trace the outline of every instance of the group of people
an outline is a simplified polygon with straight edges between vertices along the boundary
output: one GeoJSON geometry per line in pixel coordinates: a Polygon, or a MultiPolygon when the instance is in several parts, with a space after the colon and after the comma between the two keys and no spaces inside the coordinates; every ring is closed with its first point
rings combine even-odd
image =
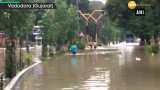
{"type": "Polygon", "coordinates": [[[72,45],[67,46],[69,45],[64,45],[64,46],[63,48],[66,53],[68,51],[75,55],[78,51],[78,47],[77,44],[70,44],[72,45]]]}
{"type": "Polygon", "coordinates": [[[89,46],[90,49],[96,49],[97,47],[97,43],[95,42],[89,42],[88,46],[89,46]]]}
{"type": "MultiPolygon", "coordinates": [[[[78,51],[78,47],[77,44],[71,44],[68,49],[74,56],[78,51]]],[[[90,42],[89,41],[88,46],[92,51],[92,49],[96,49],[97,47],[97,43],[95,42],[90,42]]],[[[67,51],[66,48],[67,50],[67,46],[66,45],[64,50],[66,51],[67,51]]]]}

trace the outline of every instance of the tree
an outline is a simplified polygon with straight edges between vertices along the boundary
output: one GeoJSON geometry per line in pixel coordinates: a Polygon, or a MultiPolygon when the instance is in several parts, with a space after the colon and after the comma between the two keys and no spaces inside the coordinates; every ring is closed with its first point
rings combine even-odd
{"type": "Polygon", "coordinates": [[[109,16],[110,20],[117,23],[119,27],[123,28],[126,31],[132,32],[135,36],[140,37],[142,41],[146,41],[148,45],[149,43],[150,45],[150,40],[152,36],[153,36],[157,37],[156,33],[159,32],[160,32],[159,25],[160,25],[157,20],[158,20],[160,13],[158,9],[160,6],[158,5],[160,2],[157,0],[147,0],[139,1],[141,0],[136,0],[137,3],[144,3],[151,4],[151,7],[137,7],[140,8],[144,8],[146,13],[146,15],[142,17],[139,17],[135,16],[134,10],[129,10],[127,6],[128,1],[118,0],[109,0],[107,5],[105,9],[109,16]]]}
{"type": "MultiPolygon", "coordinates": [[[[33,24],[32,19],[33,21],[33,15],[32,10],[27,10],[23,11],[25,10],[11,9],[13,10],[9,9],[4,9],[2,10],[1,8],[1,12],[5,12],[4,13],[0,15],[0,21],[1,21],[0,23],[1,27],[0,25],[0,30],[4,31],[5,32],[7,37],[6,41],[5,62],[5,75],[7,78],[11,78],[15,76],[16,74],[17,63],[16,56],[16,48],[18,43],[16,43],[17,36],[18,37],[20,37],[20,47],[22,47],[22,40],[25,39],[26,39],[26,35],[30,34],[32,29],[31,29],[33,24]],[[8,12],[12,12],[13,13],[8,13],[8,12]]],[[[22,61],[21,58],[20,56],[20,61],[22,61]]],[[[6,1],[8,0],[4,0],[2,1],[6,1]]]]}
{"type": "Polygon", "coordinates": [[[120,41],[121,37],[122,29],[116,24],[118,23],[113,22],[109,19],[108,15],[105,15],[102,19],[102,23],[101,27],[102,27],[100,34],[100,38],[104,44],[106,44],[110,42],[111,41],[120,41]]]}
{"type": "Polygon", "coordinates": [[[79,17],[77,16],[76,9],[73,5],[67,5],[65,1],[63,0],[61,0],[56,2],[57,4],[57,9],[53,10],[50,10],[46,11],[46,12],[43,18],[43,23],[45,30],[43,36],[43,40],[44,40],[43,44],[44,50],[43,48],[42,53],[44,53],[44,57],[46,57],[46,55],[47,51],[45,49],[47,44],[52,45],[53,43],[56,44],[57,50],[61,49],[61,47],[65,44],[72,42],[77,35],[77,34],[79,30],[79,17]]]}
{"type": "Polygon", "coordinates": [[[80,0],[79,5],[79,9],[83,12],[88,12],[90,9],[89,4],[89,0],[80,0]]]}

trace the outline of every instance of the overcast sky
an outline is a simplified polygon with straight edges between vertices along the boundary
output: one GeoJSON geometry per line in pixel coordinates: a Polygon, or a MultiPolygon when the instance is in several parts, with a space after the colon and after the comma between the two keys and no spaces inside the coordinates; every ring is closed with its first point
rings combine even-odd
{"type": "Polygon", "coordinates": [[[100,1],[105,4],[107,0],[88,0],[91,1],[100,1]]]}

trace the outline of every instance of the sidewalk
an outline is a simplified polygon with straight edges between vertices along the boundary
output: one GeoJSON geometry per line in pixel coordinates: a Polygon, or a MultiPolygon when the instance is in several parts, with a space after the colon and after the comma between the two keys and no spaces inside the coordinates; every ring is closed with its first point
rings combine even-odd
{"type": "Polygon", "coordinates": [[[22,71],[18,72],[16,76],[8,83],[10,84],[6,84],[8,85],[3,89],[6,90],[12,90],[15,86],[16,84],[25,73],[29,70],[41,63],[41,60],[39,58],[41,54],[41,46],[35,46],[34,54],[33,57],[33,61],[34,63],[29,66],[28,67],[23,69],[22,71]]]}

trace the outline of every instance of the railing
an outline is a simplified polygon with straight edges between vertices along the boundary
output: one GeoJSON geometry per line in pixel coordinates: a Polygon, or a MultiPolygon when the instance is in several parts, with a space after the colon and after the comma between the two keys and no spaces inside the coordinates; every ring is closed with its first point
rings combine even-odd
{"type": "Polygon", "coordinates": [[[3,90],[4,84],[4,74],[2,73],[0,73],[0,90],[3,90]]]}

